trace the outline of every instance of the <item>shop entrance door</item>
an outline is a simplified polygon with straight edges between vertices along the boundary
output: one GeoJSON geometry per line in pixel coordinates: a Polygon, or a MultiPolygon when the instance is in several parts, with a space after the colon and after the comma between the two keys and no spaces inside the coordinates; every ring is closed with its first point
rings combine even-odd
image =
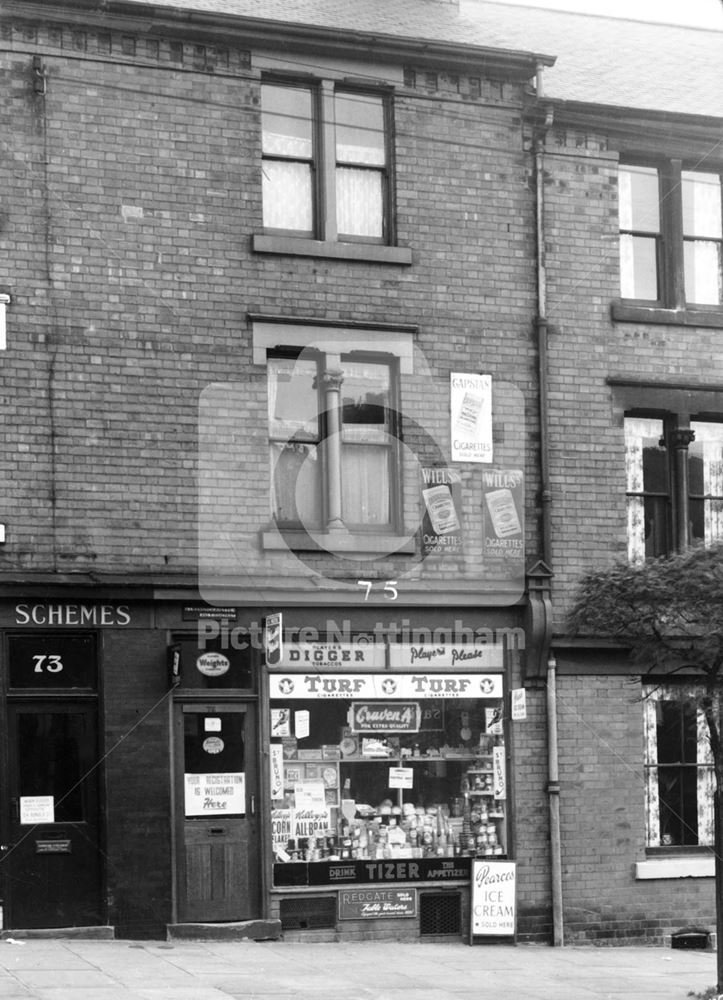
{"type": "Polygon", "coordinates": [[[3,840],[0,856],[4,902],[4,923],[7,928],[51,928],[102,924],[99,801],[97,706],[92,702],[30,700],[7,703],[7,732],[8,776],[2,790],[3,840]]]}
{"type": "Polygon", "coordinates": [[[182,704],[176,706],[176,782],[179,820],[177,829],[178,859],[178,918],[180,922],[212,922],[246,920],[260,917],[259,825],[257,817],[256,736],[255,704],[211,704],[182,704]]]}

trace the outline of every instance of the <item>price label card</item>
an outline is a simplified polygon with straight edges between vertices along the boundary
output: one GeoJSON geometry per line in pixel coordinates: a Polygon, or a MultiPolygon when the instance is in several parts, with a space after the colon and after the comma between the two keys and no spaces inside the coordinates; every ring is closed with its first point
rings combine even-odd
{"type": "Polygon", "coordinates": [[[413,768],[395,767],[389,768],[389,780],[388,787],[391,789],[413,789],[413,768]]]}
{"type": "Polygon", "coordinates": [[[511,718],[514,720],[522,720],[526,719],[526,691],[523,687],[519,689],[514,689],[510,692],[511,696],[511,718]]]}

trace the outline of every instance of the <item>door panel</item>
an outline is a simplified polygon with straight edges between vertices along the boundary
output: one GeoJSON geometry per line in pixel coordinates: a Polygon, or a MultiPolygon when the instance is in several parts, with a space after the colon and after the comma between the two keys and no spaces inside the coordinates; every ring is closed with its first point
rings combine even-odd
{"type": "Polygon", "coordinates": [[[179,765],[177,780],[181,855],[179,869],[179,919],[184,922],[201,921],[223,921],[251,919],[259,915],[258,856],[258,822],[256,814],[256,772],[255,709],[253,705],[177,705],[176,754],[179,765]]]}
{"type": "Polygon", "coordinates": [[[8,813],[9,848],[3,852],[2,868],[5,880],[6,925],[17,928],[33,928],[96,925],[102,923],[101,892],[101,846],[99,840],[98,735],[96,704],[19,702],[8,705],[9,794],[8,813]]]}

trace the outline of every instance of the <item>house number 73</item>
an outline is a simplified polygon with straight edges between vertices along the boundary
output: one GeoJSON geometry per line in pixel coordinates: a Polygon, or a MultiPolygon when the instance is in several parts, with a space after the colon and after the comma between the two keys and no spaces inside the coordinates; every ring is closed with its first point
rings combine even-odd
{"type": "Polygon", "coordinates": [[[35,662],[34,672],[39,673],[48,672],[55,673],[63,670],[63,664],[59,655],[53,654],[36,654],[32,658],[35,662]]]}

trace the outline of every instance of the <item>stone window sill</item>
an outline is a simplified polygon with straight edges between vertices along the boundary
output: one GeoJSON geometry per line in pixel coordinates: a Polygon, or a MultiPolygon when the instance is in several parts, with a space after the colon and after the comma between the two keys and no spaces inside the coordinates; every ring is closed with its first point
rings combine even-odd
{"type": "Polygon", "coordinates": [[[385,246],[378,244],[356,243],[347,243],[315,240],[290,236],[281,236],[254,234],[252,238],[252,248],[254,252],[262,253],[311,257],[399,265],[412,265],[412,252],[409,248],[385,246]]]}
{"type": "Polygon", "coordinates": [[[701,857],[690,856],[651,858],[635,864],[635,880],[715,877],[715,860],[712,854],[701,857]]]}
{"type": "Polygon", "coordinates": [[[273,530],[262,532],[261,539],[263,549],[267,551],[299,551],[349,553],[375,553],[386,556],[392,554],[413,554],[415,550],[414,538],[407,535],[398,536],[378,533],[360,534],[341,532],[335,533],[322,532],[286,531],[273,530]]]}
{"type": "Polygon", "coordinates": [[[614,321],[621,322],[633,322],[651,324],[716,328],[723,328],[723,310],[715,308],[708,309],[671,309],[654,306],[646,306],[621,302],[614,302],[611,306],[611,316],[614,321]]]}

